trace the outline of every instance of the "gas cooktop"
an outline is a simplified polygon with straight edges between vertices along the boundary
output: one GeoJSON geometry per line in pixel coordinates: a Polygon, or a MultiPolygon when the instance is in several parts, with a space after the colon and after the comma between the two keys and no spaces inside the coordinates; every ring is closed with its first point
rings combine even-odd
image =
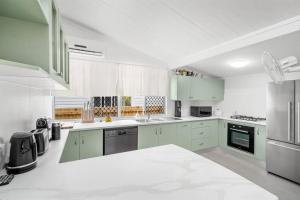
{"type": "Polygon", "coordinates": [[[256,117],[241,115],[232,115],[234,116],[230,116],[230,118],[235,119],[243,120],[248,121],[255,121],[253,122],[260,121],[264,121],[267,119],[265,118],[256,117]]]}

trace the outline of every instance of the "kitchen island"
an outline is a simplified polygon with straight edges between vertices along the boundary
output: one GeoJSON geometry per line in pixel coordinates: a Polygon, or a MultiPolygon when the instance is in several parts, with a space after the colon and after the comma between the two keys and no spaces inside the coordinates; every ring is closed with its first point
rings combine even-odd
{"type": "Polygon", "coordinates": [[[69,131],[63,131],[61,140],[52,142],[50,148],[46,154],[39,158],[37,168],[24,174],[17,175],[13,181],[7,186],[0,187],[0,200],[6,200],[25,199],[31,200],[40,199],[48,200],[47,199],[115,199],[130,200],[137,199],[141,200],[178,199],[198,199],[223,199],[238,200],[242,199],[255,200],[275,200],[279,198],[246,179],[223,167],[197,154],[174,145],[168,145],[105,156],[63,163],[59,163],[59,160],[69,131]]]}

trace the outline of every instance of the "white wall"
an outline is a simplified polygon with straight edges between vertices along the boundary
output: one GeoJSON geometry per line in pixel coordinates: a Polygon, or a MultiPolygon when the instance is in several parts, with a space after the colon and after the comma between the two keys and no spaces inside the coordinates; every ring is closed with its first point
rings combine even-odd
{"type": "Polygon", "coordinates": [[[35,122],[37,118],[46,116],[47,117],[52,117],[52,98],[49,90],[44,90],[26,87],[21,85],[18,85],[14,83],[2,81],[0,80],[0,131],[0,138],[2,138],[7,142],[10,138],[13,133],[19,131],[29,131],[35,128],[35,122]]]}
{"type": "Polygon", "coordinates": [[[216,107],[219,107],[222,111],[224,116],[229,116],[237,112],[238,114],[254,116],[265,117],[266,115],[266,101],[267,83],[271,81],[267,74],[262,73],[260,74],[255,74],[243,76],[225,78],[225,92],[224,101],[220,102],[216,107]]]}

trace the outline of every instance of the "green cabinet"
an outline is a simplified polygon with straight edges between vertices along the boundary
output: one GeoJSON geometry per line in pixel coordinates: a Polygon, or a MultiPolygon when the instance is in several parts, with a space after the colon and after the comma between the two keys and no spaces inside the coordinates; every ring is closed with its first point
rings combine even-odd
{"type": "MultiPolygon", "coordinates": [[[[2,0],[0,3],[0,36],[0,63],[4,65],[0,69],[0,73],[5,76],[6,75],[18,77],[30,76],[40,78],[48,78],[52,82],[58,83],[68,89],[68,69],[65,65],[68,56],[65,56],[66,48],[63,30],[60,23],[60,16],[59,11],[55,5],[54,0],[28,0],[24,1],[14,0],[2,0]],[[27,72],[25,73],[20,72],[19,68],[24,68],[27,72]],[[9,74],[6,67],[10,67],[9,74]]],[[[20,81],[24,80],[24,84],[27,84],[26,79],[21,78],[20,81]]],[[[37,80],[37,84],[39,84],[39,79],[32,79],[37,80]]],[[[49,83],[49,87],[53,86],[53,84],[49,83]]]]}
{"type": "Polygon", "coordinates": [[[191,150],[191,123],[189,122],[185,122],[187,123],[178,123],[177,126],[177,131],[176,129],[177,137],[177,145],[189,150],[191,150]]]}
{"type": "Polygon", "coordinates": [[[224,80],[215,78],[206,78],[186,76],[176,76],[178,75],[171,77],[170,88],[170,98],[173,100],[208,100],[219,101],[224,99],[224,80]]]}
{"type": "Polygon", "coordinates": [[[138,129],[138,149],[140,149],[157,146],[158,144],[158,139],[157,126],[150,125],[147,125],[143,126],[139,126],[138,129]]]}
{"type": "Polygon", "coordinates": [[[80,152],[79,156],[81,160],[82,159],[100,156],[101,155],[103,155],[103,131],[101,130],[91,130],[87,131],[81,131],[80,134],[80,152]]]}
{"type": "Polygon", "coordinates": [[[217,146],[218,144],[218,120],[210,120],[206,121],[192,122],[191,136],[192,140],[192,145],[191,149],[194,151],[203,149],[217,146]]]}
{"type": "Polygon", "coordinates": [[[255,128],[255,142],[254,140],[255,148],[254,146],[255,151],[254,153],[256,158],[260,160],[265,160],[266,156],[266,128],[265,126],[257,125],[255,128]]]}
{"type": "Polygon", "coordinates": [[[219,120],[218,123],[219,132],[218,137],[219,146],[222,147],[226,147],[227,145],[227,121],[225,120],[219,120]]]}
{"type": "Polygon", "coordinates": [[[159,130],[159,134],[158,141],[159,145],[175,144],[177,143],[176,130],[176,124],[164,124],[157,127],[159,130]]]}
{"type": "Polygon", "coordinates": [[[66,162],[70,161],[79,160],[80,156],[79,151],[79,131],[70,132],[72,131],[70,131],[64,147],[64,149],[60,160],[61,164],[62,162],[66,162]]]}
{"type": "Polygon", "coordinates": [[[140,149],[157,146],[160,145],[172,144],[176,144],[177,140],[176,133],[176,124],[163,124],[161,125],[149,125],[139,126],[138,129],[138,149],[140,149]]]}
{"type": "Polygon", "coordinates": [[[87,130],[85,131],[70,131],[67,139],[65,144],[63,152],[61,156],[60,162],[66,162],[71,161],[88,158],[95,157],[103,155],[103,130],[87,130]]]}

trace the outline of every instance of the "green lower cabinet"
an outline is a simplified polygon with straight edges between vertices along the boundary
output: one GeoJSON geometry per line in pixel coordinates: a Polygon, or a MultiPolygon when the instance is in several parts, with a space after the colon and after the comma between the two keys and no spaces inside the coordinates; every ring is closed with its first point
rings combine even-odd
{"type": "Polygon", "coordinates": [[[60,160],[61,163],[64,162],[72,161],[82,159],[94,157],[97,157],[103,155],[103,130],[88,130],[86,131],[70,131],[60,160]]]}
{"type": "Polygon", "coordinates": [[[146,125],[144,126],[139,126],[138,129],[138,149],[149,148],[149,147],[153,147],[158,145],[158,139],[157,126],[150,125],[146,125]]]}
{"type": "Polygon", "coordinates": [[[255,142],[254,140],[255,145],[254,149],[255,149],[254,155],[256,159],[263,160],[265,160],[266,156],[266,127],[264,126],[257,125],[255,128],[255,142]]]}
{"type": "Polygon", "coordinates": [[[176,124],[163,124],[165,125],[161,125],[158,127],[159,131],[159,135],[158,139],[159,145],[175,144],[177,143],[176,130],[176,124]]]}
{"type": "Polygon", "coordinates": [[[82,159],[100,156],[101,155],[103,155],[103,130],[91,130],[89,131],[81,131],[80,134],[80,159],[82,159]]]}
{"type": "Polygon", "coordinates": [[[218,125],[219,130],[218,133],[219,131],[218,138],[218,142],[220,147],[224,147],[224,149],[227,145],[227,121],[225,120],[219,120],[218,125]]]}
{"type": "Polygon", "coordinates": [[[192,145],[191,148],[194,152],[195,151],[207,148],[214,147],[218,145],[218,120],[210,120],[208,121],[199,122],[195,122],[192,124],[191,135],[192,139],[191,144],[192,145]]]}
{"type": "Polygon", "coordinates": [[[77,160],[81,157],[78,156],[80,155],[79,152],[79,131],[70,131],[64,147],[64,148],[60,161],[61,163],[64,162],[72,161],[77,160]]]}
{"type": "Polygon", "coordinates": [[[161,125],[151,125],[139,126],[138,129],[138,149],[140,149],[157,146],[159,145],[176,144],[177,140],[176,133],[176,124],[165,124],[161,125]]]}
{"type": "Polygon", "coordinates": [[[191,150],[191,123],[187,122],[188,123],[178,123],[177,126],[176,134],[177,136],[177,145],[189,150],[191,150]]]}

